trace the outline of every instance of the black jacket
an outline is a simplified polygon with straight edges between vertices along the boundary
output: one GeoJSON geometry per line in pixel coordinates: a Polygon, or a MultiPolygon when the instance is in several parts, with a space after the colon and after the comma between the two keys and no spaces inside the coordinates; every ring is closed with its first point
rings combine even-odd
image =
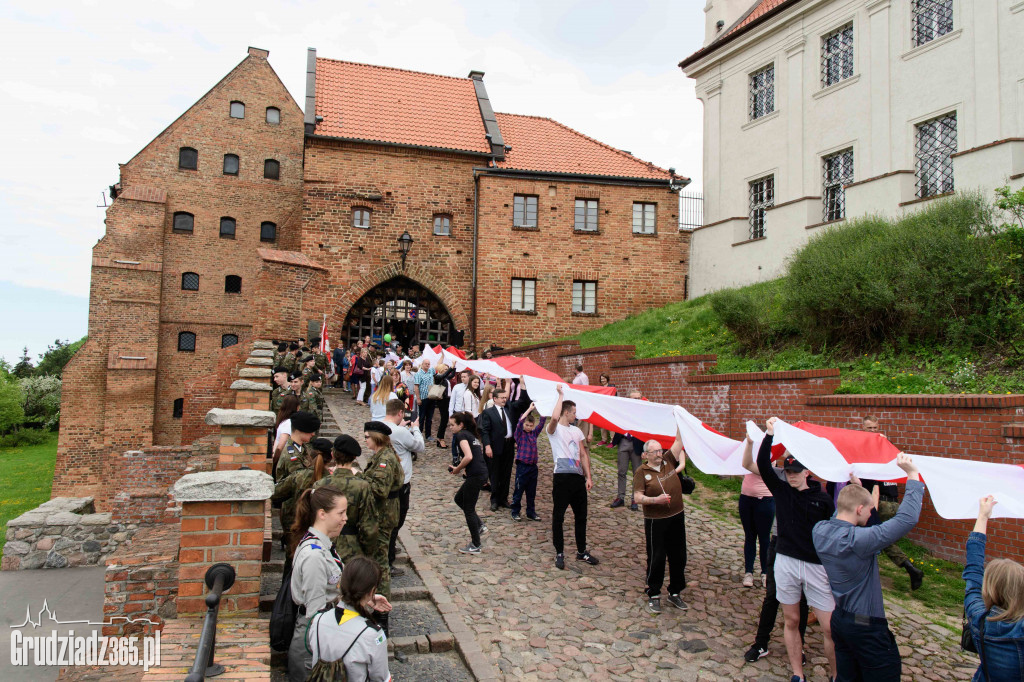
{"type": "MultiPolygon", "coordinates": [[[[478,429],[480,433],[480,440],[485,449],[490,444],[494,457],[501,457],[504,451],[506,431],[497,407],[492,405],[481,413],[477,419],[478,429]]],[[[506,417],[509,421],[509,432],[513,434],[519,419],[530,404],[531,400],[527,392],[523,390],[518,400],[506,403],[505,410],[506,417]]]]}
{"type": "Polygon", "coordinates": [[[779,478],[772,469],[771,461],[772,435],[766,435],[758,451],[757,465],[762,479],[774,496],[778,532],[777,553],[796,559],[817,564],[821,563],[814,548],[812,536],[813,527],[818,522],[830,519],[834,511],[832,499],[822,488],[818,481],[808,478],[806,490],[798,490],[790,486],[787,481],[779,478]]]}

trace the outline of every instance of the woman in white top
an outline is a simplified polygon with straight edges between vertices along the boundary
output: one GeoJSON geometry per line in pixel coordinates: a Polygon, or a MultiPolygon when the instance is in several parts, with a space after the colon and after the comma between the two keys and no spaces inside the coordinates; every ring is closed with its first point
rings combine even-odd
{"type": "Polygon", "coordinates": [[[489,384],[487,384],[483,389],[480,400],[481,406],[480,410],[481,412],[488,409],[494,405],[493,401],[491,397],[495,387],[489,384]]]}
{"type": "Polygon", "coordinates": [[[279,457],[287,443],[292,431],[291,426],[291,417],[298,409],[300,404],[299,397],[295,395],[288,395],[283,398],[276,420],[276,428],[275,441],[273,451],[273,461],[275,469],[279,457]]]}
{"type": "Polygon", "coordinates": [[[479,376],[474,375],[470,379],[469,383],[462,397],[462,406],[463,410],[472,414],[474,418],[478,417],[481,411],[481,380],[479,376]]]}
{"type": "Polygon", "coordinates": [[[388,375],[384,375],[380,379],[374,392],[371,396],[369,403],[371,417],[371,421],[382,421],[386,415],[386,405],[389,400],[397,398],[397,394],[393,390],[393,379],[388,375]]]}

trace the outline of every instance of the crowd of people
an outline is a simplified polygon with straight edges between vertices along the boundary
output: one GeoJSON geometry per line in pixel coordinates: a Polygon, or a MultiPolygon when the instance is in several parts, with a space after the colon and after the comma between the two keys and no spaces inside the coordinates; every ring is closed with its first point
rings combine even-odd
{"type": "MultiPolygon", "coordinates": [[[[658,615],[668,567],[667,602],[684,611],[687,557],[684,500],[695,484],[685,476],[686,453],[678,433],[668,450],[658,441],[595,429],[576,418],[575,403],[564,398],[562,384],[550,416],[539,414],[521,379],[500,379],[419,359],[418,349],[363,340],[324,363],[323,355],[295,343],[281,349],[272,397],[278,416],[274,453],[278,500],[289,546],[291,592],[300,609],[289,658],[291,680],[305,680],[314,666],[343,665],[350,679],[387,680],[386,640],[390,610],[390,578],[402,570],[394,565],[396,539],[409,511],[414,461],[431,445],[452,456],[448,471],[460,483],[452,500],[464,514],[470,541],[457,551],[480,555],[487,528],[476,511],[481,493],[488,493],[490,512],[507,511],[513,521],[537,521],[538,437],[545,433],[552,455],[551,530],[555,568],[565,569],[564,516],[572,508],[577,562],[599,565],[587,542],[588,497],[593,487],[590,443],[617,448],[617,493],[609,506],[642,511],[646,557],[644,584],[648,612],[658,615]],[[320,390],[326,370],[337,386],[368,405],[362,440],[371,457],[365,469],[358,466],[360,444],[345,434],[333,442],[315,438],[324,404],[320,390]],[[632,495],[625,497],[631,469],[632,495]]],[[[783,638],[794,682],[804,681],[804,634],[811,612],[820,626],[832,680],[899,680],[903,666],[884,611],[877,560],[880,551],[908,572],[913,590],[921,586],[924,574],[894,544],[914,527],[920,513],[924,487],[911,458],[901,454],[896,464],[908,475],[903,502],[894,483],[856,479],[823,487],[794,456],[772,457],[773,417],[757,452],[747,438],[739,510],[744,536],[742,586],[765,589],[755,641],[744,657],[749,662],[765,657],[780,605],[783,612],[783,638]],[[755,560],[760,564],[760,579],[754,580],[755,560]]],[[[965,620],[982,654],[976,680],[1022,680],[1024,641],[1024,565],[1001,558],[984,567],[986,521],[996,501],[986,497],[967,545],[965,620]]],[[[590,383],[582,366],[577,366],[571,384],[590,383]]],[[[879,432],[878,419],[868,416],[862,422],[865,431],[879,432]]],[[[601,374],[600,384],[613,387],[609,375],[601,374]]],[[[643,401],[637,389],[626,396],[643,401]]]]}

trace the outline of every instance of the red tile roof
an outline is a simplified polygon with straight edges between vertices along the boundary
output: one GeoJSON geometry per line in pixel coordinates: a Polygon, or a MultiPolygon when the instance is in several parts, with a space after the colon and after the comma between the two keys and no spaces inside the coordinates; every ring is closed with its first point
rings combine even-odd
{"type": "Polygon", "coordinates": [[[722,37],[729,35],[763,15],[781,5],[786,0],[758,0],[746,16],[741,19],[728,30],[722,37]]]}
{"type": "Polygon", "coordinates": [[[789,6],[797,4],[801,0],[754,0],[751,8],[732,25],[710,43],[692,54],[679,63],[680,68],[684,68],[713,52],[736,37],[760,23],[769,19],[767,15],[781,13],[789,6]]]}
{"type": "Polygon", "coordinates": [[[498,168],[560,173],[659,179],[670,179],[668,171],[591,138],[549,118],[502,113],[497,113],[496,118],[505,141],[512,149],[506,152],[505,160],[496,163],[498,168]]]}
{"type": "Polygon", "coordinates": [[[288,251],[265,248],[256,249],[261,259],[268,262],[278,263],[286,265],[302,267],[323,270],[327,269],[304,253],[293,251],[288,251]]]}
{"type": "Polygon", "coordinates": [[[320,135],[486,153],[490,150],[472,80],[343,61],[316,58],[316,114],[324,118],[317,126],[316,133],[320,135]]]}

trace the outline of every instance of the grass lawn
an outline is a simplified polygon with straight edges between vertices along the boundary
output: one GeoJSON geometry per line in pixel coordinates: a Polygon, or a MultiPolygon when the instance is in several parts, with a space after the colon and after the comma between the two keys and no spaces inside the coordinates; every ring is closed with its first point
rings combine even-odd
{"type": "Polygon", "coordinates": [[[17,447],[0,448],[0,481],[4,482],[0,490],[0,556],[2,556],[2,548],[6,541],[6,529],[8,521],[37,506],[50,499],[57,446],[57,434],[53,433],[43,444],[17,447]]]}

